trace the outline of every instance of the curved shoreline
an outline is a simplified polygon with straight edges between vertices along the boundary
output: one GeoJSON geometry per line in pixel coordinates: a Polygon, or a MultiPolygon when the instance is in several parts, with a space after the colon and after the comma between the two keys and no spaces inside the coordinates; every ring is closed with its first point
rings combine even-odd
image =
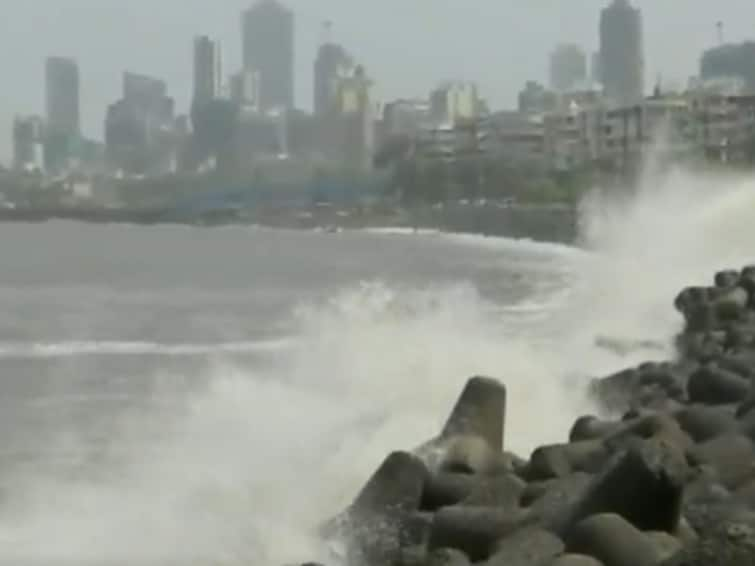
{"type": "Polygon", "coordinates": [[[568,207],[534,206],[516,206],[503,208],[494,205],[482,206],[452,204],[445,207],[429,207],[411,211],[399,209],[393,210],[342,209],[334,206],[292,207],[270,208],[254,210],[221,209],[199,213],[182,213],[169,209],[141,209],[66,207],[0,208],[0,222],[15,222],[32,223],[62,220],[104,224],[113,223],[144,225],[176,224],[210,226],[247,225],[252,224],[274,228],[312,230],[318,229],[414,228],[446,232],[533,239],[537,241],[572,243],[576,237],[576,213],[568,207]]]}

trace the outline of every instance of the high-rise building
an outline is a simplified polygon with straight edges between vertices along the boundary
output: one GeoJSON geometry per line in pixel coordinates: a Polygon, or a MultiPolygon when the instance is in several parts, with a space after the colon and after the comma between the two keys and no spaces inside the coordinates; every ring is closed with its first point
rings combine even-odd
{"type": "Polygon", "coordinates": [[[258,72],[260,80],[260,106],[263,111],[277,107],[294,108],[294,17],[292,12],[275,0],[260,0],[242,15],[243,66],[245,70],[258,72]]]}
{"type": "Polygon", "coordinates": [[[642,15],[639,9],[632,7],[628,0],[613,0],[612,4],[602,11],[600,21],[600,48],[601,76],[605,95],[614,102],[622,104],[632,104],[644,98],[644,67],[642,15]]]}
{"type": "Polygon", "coordinates": [[[194,39],[194,70],[193,103],[205,103],[220,97],[222,89],[222,61],[221,46],[219,42],[213,40],[206,36],[201,36],[194,39]]]}
{"type": "Polygon", "coordinates": [[[601,58],[600,53],[601,52],[597,51],[592,53],[591,61],[590,76],[592,82],[597,83],[602,83],[601,58]]]}
{"type": "Polygon", "coordinates": [[[49,57],[46,61],[45,73],[46,77],[46,117],[48,131],[56,135],[77,136],[80,132],[80,82],[78,65],[73,59],[60,57],[49,57]]]}
{"type": "Polygon", "coordinates": [[[353,60],[344,47],[331,42],[327,42],[320,46],[314,65],[314,115],[322,116],[331,110],[334,102],[339,78],[347,76],[353,72],[354,66],[353,60]]]}
{"type": "Polygon", "coordinates": [[[584,51],[578,46],[574,44],[561,44],[552,53],[550,59],[550,85],[552,89],[558,92],[565,92],[570,90],[580,83],[584,82],[587,78],[588,71],[587,66],[587,57],[584,51]]]}

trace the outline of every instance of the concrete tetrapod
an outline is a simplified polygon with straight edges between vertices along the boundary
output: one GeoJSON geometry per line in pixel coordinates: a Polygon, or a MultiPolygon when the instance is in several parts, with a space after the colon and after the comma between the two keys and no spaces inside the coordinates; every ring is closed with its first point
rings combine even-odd
{"type": "Polygon", "coordinates": [[[619,515],[639,529],[647,531],[662,531],[672,533],[677,529],[680,519],[682,496],[688,469],[683,451],[663,440],[651,439],[637,442],[624,452],[617,454],[604,472],[594,479],[582,498],[553,526],[558,534],[565,534],[580,521],[594,514],[613,513],[619,515]]]}
{"type": "Polygon", "coordinates": [[[470,474],[495,474],[504,471],[512,471],[512,461],[503,452],[503,446],[506,404],[506,390],[503,384],[491,378],[483,377],[472,377],[467,383],[456,403],[440,435],[420,447],[415,451],[426,463],[432,471],[456,472],[470,474]]]}
{"type": "Polygon", "coordinates": [[[521,510],[509,510],[492,507],[454,506],[444,508],[436,513],[432,525],[429,542],[430,550],[441,548],[454,548],[462,551],[468,555],[473,562],[479,562],[490,557],[494,549],[496,542],[522,527],[535,521],[535,516],[531,513],[521,510]]]}
{"type": "Polygon", "coordinates": [[[345,512],[327,525],[321,532],[325,537],[342,539],[346,544],[349,560],[355,560],[365,564],[380,564],[387,560],[396,561],[402,547],[411,545],[412,539],[422,540],[429,526],[429,520],[423,521],[418,512],[427,475],[427,471],[420,458],[404,452],[394,452],[386,458],[345,512]]]}
{"type": "Polygon", "coordinates": [[[569,552],[575,552],[595,557],[607,566],[656,566],[659,556],[653,544],[644,534],[623,518],[615,514],[598,514],[583,520],[573,527],[566,539],[567,548],[569,552]]]}
{"type": "Polygon", "coordinates": [[[537,527],[528,527],[520,530],[503,539],[496,544],[492,556],[485,562],[483,566],[535,566],[540,565],[563,553],[565,547],[563,541],[552,533],[537,527]]]}

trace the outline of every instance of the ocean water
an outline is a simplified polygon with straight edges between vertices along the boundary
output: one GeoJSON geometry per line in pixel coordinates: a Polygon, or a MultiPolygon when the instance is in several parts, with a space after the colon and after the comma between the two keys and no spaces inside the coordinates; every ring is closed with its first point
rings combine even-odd
{"type": "Polygon", "coordinates": [[[594,195],[584,202],[580,247],[462,235],[386,230],[332,234],[278,231],[252,227],[213,228],[100,226],[55,222],[39,225],[0,225],[0,564],[191,564],[276,566],[329,557],[312,528],[347,505],[385,455],[395,449],[412,449],[437,433],[467,378],[478,373],[498,377],[509,387],[506,447],[526,457],[537,444],[564,440],[575,417],[598,410],[584,395],[588,379],[643,361],[673,356],[670,342],[682,323],[670,304],[682,285],[707,282],[715,269],[752,262],[755,237],[755,179],[742,177],[706,177],[675,170],[662,178],[649,174],[637,190],[619,197],[594,195]],[[656,341],[657,347],[620,354],[595,345],[598,338],[656,341]]]}

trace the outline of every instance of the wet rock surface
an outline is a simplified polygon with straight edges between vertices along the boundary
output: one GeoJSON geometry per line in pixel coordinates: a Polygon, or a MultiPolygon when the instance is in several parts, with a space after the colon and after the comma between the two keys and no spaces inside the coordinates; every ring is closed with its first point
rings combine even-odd
{"type": "Polygon", "coordinates": [[[663,566],[752,566],[755,559],[755,266],[715,273],[708,286],[692,286],[681,291],[673,302],[686,324],[676,340],[677,354],[675,360],[654,360],[593,381],[589,389],[602,414],[581,416],[563,436],[563,443],[538,447],[527,460],[503,451],[507,396],[504,383],[488,377],[470,378],[439,435],[411,453],[391,453],[349,508],[319,530],[322,537],[340,540],[346,549],[345,562],[361,566],[414,564],[418,566],[663,566]]]}

